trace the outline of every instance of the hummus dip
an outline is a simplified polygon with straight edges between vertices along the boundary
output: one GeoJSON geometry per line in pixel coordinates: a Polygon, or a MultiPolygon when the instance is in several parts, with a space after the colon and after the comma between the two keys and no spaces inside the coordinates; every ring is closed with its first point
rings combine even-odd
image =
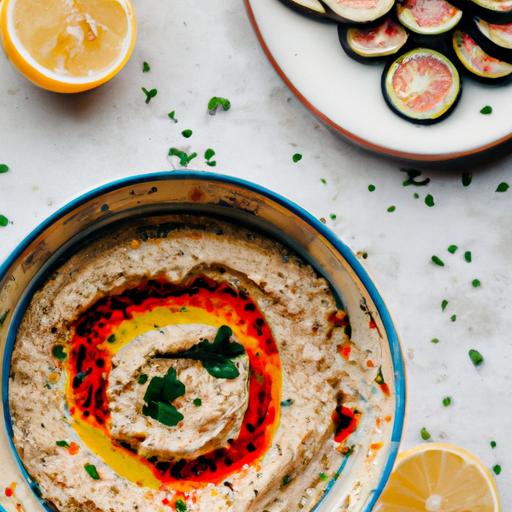
{"type": "Polygon", "coordinates": [[[85,244],[53,273],[32,298],[18,331],[11,364],[9,395],[15,445],[26,468],[48,502],[57,510],[69,512],[196,511],[278,512],[313,509],[353,448],[350,440],[363,412],[359,382],[377,382],[386,393],[386,386],[349,338],[350,328],[346,314],[340,310],[327,282],[293,252],[263,235],[235,225],[199,216],[171,215],[119,226],[85,244]]]}

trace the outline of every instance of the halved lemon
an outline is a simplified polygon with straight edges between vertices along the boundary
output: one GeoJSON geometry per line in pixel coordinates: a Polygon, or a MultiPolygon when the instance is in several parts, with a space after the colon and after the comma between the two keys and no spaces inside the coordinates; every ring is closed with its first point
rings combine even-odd
{"type": "Polygon", "coordinates": [[[388,484],[375,508],[375,512],[501,512],[499,496],[493,476],[478,458],[465,450],[448,444],[433,443],[422,445],[400,454],[395,468],[388,484]]]}
{"type": "Polygon", "coordinates": [[[38,86],[55,92],[66,93],[75,93],[95,88],[111,79],[124,67],[133,52],[136,36],[136,24],[134,12],[130,0],[0,0],[0,28],[4,47],[9,58],[22,74],[38,86]]]}

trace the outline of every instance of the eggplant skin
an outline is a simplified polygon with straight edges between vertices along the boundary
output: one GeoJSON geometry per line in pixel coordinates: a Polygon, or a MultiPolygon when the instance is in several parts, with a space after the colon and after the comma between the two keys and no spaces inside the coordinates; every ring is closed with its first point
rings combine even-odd
{"type": "Polygon", "coordinates": [[[341,46],[347,55],[354,60],[360,63],[369,65],[376,64],[381,64],[386,62],[390,59],[394,59],[396,54],[409,44],[406,42],[404,46],[392,54],[383,55],[379,56],[370,56],[366,57],[355,52],[350,45],[348,41],[348,31],[351,27],[345,24],[340,23],[338,26],[338,35],[341,46]]]}
{"type": "MultiPolygon", "coordinates": [[[[461,99],[463,88],[462,81],[459,79],[459,87],[457,95],[452,104],[442,115],[436,118],[418,119],[408,116],[394,105],[387,93],[386,86],[386,80],[390,69],[392,65],[399,56],[388,62],[383,71],[381,79],[381,88],[384,99],[389,108],[396,114],[403,119],[414,124],[426,126],[427,125],[432,125],[442,121],[452,114],[461,99]]],[[[406,53],[411,50],[407,50],[401,54],[406,53]]]]}
{"type": "Polygon", "coordinates": [[[502,47],[495,43],[481,32],[478,27],[476,19],[474,18],[466,24],[464,28],[480,47],[491,56],[495,58],[512,64],[512,49],[502,47]]]}
{"type": "Polygon", "coordinates": [[[330,22],[328,21],[337,21],[328,13],[327,8],[325,13],[320,13],[301,5],[297,3],[292,0],[278,0],[283,4],[298,13],[309,17],[319,21],[330,22]]]}
{"type": "Polygon", "coordinates": [[[464,11],[465,15],[469,14],[473,16],[478,16],[486,21],[498,24],[512,22],[512,10],[503,12],[491,10],[481,6],[470,0],[449,0],[450,3],[456,7],[464,11]]]}

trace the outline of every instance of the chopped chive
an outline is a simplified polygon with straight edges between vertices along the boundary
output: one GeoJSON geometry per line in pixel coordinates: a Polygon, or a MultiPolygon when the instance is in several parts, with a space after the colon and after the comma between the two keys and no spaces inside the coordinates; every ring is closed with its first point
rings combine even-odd
{"type": "Polygon", "coordinates": [[[202,400],[199,398],[195,398],[193,401],[194,406],[199,407],[202,405],[202,400]]]}
{"type": "Polygon", "coordinates": [[[151,69],[151,68],[148,62],[144,61],[143,64],[143,72],[145,73],[150,71],[151,69]]]}
{"type": "Polygon", "coordinates": [[[431,260],[435,265],[443,267],[446,265],[444,263],[438,256],[434,255],[431,258],[431,260]]]}
{"type": "Polygon", "coordinates": [[[146,383],[148,379],[148,375],[144,374],[141,374],[138,378],[138,384],[142,385],[146,383]]]}
{"type": "Polygon", "coordinates": [[[92,464],[87,463],[87,464],[84,465],[84,467],[86,471],[91,478],[95,480],[99,480],[101,478],[100,477],[95,466],[92,464]]]}
{"type": "Polygon", "coordinates": [[[456,321],[457,317],[456,313],[455,315],[454,313],[450,318],[451,321],[454,322],[456,321]]]}
{"type": "Polygon", "coordinates": [[[470,349],[468,354],[472,362],[475,366],[479,366],[484,362],[484,358],[480,352],[474,349],[470,349]]]}
{"type": "Polygon", "coordinates": [[[430,438],[431,440],[431,435],[428,430],[424,427],[423,427],[420,432],[420,434],[421,438],[425,441],[428,441],[430,438]]]}
{"type": "Polygon", "coordinates": [[[444,398],[443,397],[442,403],[444,407],[446,407],[450,406],[452,402],[452,398],[448,396],[444,398]]]}
{"type": "Polygon", "coordinates": [[[428,194],[425,198],[425,203],[428,207],[432,207],[435,205],[433,196],[430,194],[428,194]]]}
{"type": "Polygon", "coordinates": [[[368,185],[368,188],[369,192],[374,192],[376,190],[376,186],[372,184],[368,185]]]}
{"type": "Polygon", "coordinates": [[[450,245],[447,249],[449,253],[453,254],[458,250],[458,246],[456,245],[450,245]]]}
{"type": "Polygon", "coordinates": [[[437,344],[441,341],[437,338],[432,338],[431,341],[431,343],[436,344],[437,344]]]}
{"type": "Polygon", "coordinates": [[[175,503],[175,506],[176,512],[187,512],[187,507],[185,501],[182,499],[177,499],[175,503]]]}
{"type": "Polygon", "coordinates": [[[150,102],[158,93],[157,89],[154,88],[149,90],[143,87],[142,86],[142,90],[146,97],[145,103],[147,104],[151,103],[150,102]]]}
{"type": "Polygon", "coordinates": [[[422,180],[417,180],[418,177],[421,176],[422,172],[414,169],[401,169],[401,172],[407,172],[408,178],[402,183],[404,187],[409,185],[420,186],[426,186],[431,182],[430,178],[426,178],[422,180]]]}
{"type": "Polygon", "coordinates": [[[509,184],[505,182],[501,182],[498,186],[496,190],[496,192],[502,193],[507,191],[509,188],[509,184]]]}
{"type": "Polygon", "coordinates": [[[493,111],[493,110],[492,106],[488,105],[485,105],[480,111],[481,114],[486,115],[490,115],[493,111]]]}
{"type": "Polygon", "coordinates": [[[476,279],[472,280],[472,286],[475,288],[477,288],[481,286],[481,281],[479,279],[476,279]]]}
{"type": "Polygon", "coordinates": [[[221,107],[224,111],[228,111],[231,107],[231,103],[228,99],[220,97],[213,97],[209,100],[208,105],[208,110],[210,115],[215,115],[219,107],[221,107]]]}
{"type": "Polygon", "coordinates": [[[302,155],[299,153],[295,153],[292,157],[293,162],[296,163],[297,163],[302,160],[302,155]]]}
{"type": "Polygon", "coordinates": [[[169,119],[170,119],[175,123],[179,122],[178,121],[175,116],[175,111],[172,111],[168,113],[168,115],[169,119]]]}
{"type": "Polygon", "coordinates": [[[464,258],[466,262],[471,263],[472,261],[472,255],[471,251],[466,251],[464,254],[464,258]]]}
{"type": "Polygon", "coordinates": [[[500,474],[502,471],[501,465],[497,464],[496,465],[492,467],[493,471],[496,475],[500,475],[500,474]]]}
{"type": "Polygon", "coordinates": [[[0,173],[5,173],[9,171],[9,166],[5,164],[0,164],[0,173]]]}
{"type": "Polygon", "coordinates": [[[443,311],[444,311],[448,305],[449,304],[448,300],[444,299],[443,299],[441,303],[442,312],[443,311]]]}
{"type": "Polygon", "coordinates": [[[396,211],[396,206],[393,205],[387,208],[387,212],[391,213],[396,211]]]}
{"type": "Polygon", "coordinates": [[[9,222],[8,218],[5,216],[0,214],[0,227],[4,227],[8,226],[9,222]]]}
{"type": "Polygon", "coordinates": [[[64,440],[58,440],[57,442],[56,440],[56,445],[60,447],[67,448],[70,446],[68,442],[64,440]]]}
{"type": "Polygon", "coordinates": [[[491,442],[490,440],[490,445],[492,449],[495,449],[497,445],[496,441],[492,440],[491,442]]]}
{"type": "Polygon", "coordinates": [[[182,136],[186,138],[190,138],[192,136],[193,132],[191,129],[186,129],[182,131],[182,136]]]}
{"type": "Polygon", "coordinates": [[[471,184],[472,180],[472,173],[470,172],[464,172],[463,171],[461,180],[464,187],[467,187],[471,184]]]}

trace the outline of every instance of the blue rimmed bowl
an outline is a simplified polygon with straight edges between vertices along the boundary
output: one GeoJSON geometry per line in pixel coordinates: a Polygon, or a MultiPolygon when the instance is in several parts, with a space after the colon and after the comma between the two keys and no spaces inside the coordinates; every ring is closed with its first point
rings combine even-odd
{"type": "Polygon", "coordinates": [[[405,408],[405,376],[399,340],[388,310],[376,287],[351,250],[326,227],[303,209],[281,196],[259,186],[239,179],[217,174],[191,171],[181,172],[174,171],[140,175],[120,180],[98,187],[73,200],[42,223],[17,247],[0,269],[0,339],[2,400],[0,407],[5,426],[0,432],[0,511],[16,512],[16,504],[21,502],[26,512],[51,510],[26,471],[12,441],[12,424],[9,409],[8,394],[10,362],[18,326],[35,289],[42,283],[51,269],[79,244],[95,232],[119,221],[157,213],[182,212],[219,216],[263,231],[296,251],[327,279],[350,316],[353,340],[372,362],[376,371],[380,368],[389,393],[384,393],[379,378],[364,383],[365,389],[361,394],[365,407],[359,427],[349,441],[358,447],[352,455],[345,458],[336,478],[329,482],[326,492],[315,508],[315,512],[333,512],[341,510],[349,502],[351,512],[370,512],[388,480],[397,454],[402,433],[405,408]],[[7,497],[3,490],[16,483],[15,497],[7,497]],[[375,413],[376,408],[382,412],[378,418],[375,413]]]}

